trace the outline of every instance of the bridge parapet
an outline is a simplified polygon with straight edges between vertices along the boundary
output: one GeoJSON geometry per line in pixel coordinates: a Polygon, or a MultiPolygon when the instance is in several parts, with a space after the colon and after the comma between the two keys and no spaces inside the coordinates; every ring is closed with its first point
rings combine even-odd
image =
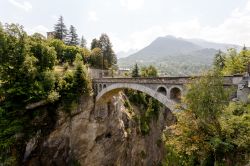
{"type": "MultiPolygon", "coordinates": [[[[141,77],[135,78],[109,78],[107,77],[103,78],[93,79],[93,82],[96,83],[128,83],[147,84],[177,84],[181,85],[190,83],[193,80],[200,77],[201,76],[197,76],[193,77],[188,76],[186,77],[157,77],[139,78],[141,77]]],[[[224,84],[227,85],[236,85],[242,80],[242,76],[240,75],[238,76],[224,76],[224,84]]]]}
{"type": "MultiPolygon", "coordinates": [[[[103,78],[93,79],[93,83],[96,96],[97,100],[107,93],[113,91],[113,90],[129,88],[143,92],[153,97],[162,103],[167,107],[172,109],[176,102],[180,101],[181,96],[186,93],[186,85],[190,83],[196,79],[200,77],[198,76],[194,77],[169,77],[135,78],[106,78],[108,77],[103,78]]],[[[241,82],[242,78],[243,77],[239,75],[237,76],[225,76],[224,79],[224,86],[236,86],[241,82]]]]}

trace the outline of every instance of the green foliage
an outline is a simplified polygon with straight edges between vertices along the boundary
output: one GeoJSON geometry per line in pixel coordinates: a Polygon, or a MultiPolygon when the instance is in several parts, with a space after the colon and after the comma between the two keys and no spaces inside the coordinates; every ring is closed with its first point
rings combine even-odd
{"type": "Polygon", "coordinates": [[[137,62],[132,70],[132,77],[140,77],[139,70],[139,66],[138,68],[137,62]]]}
{"type": "Polygon", "coordinates": [[[53,69],[54,65],[55,65],[57,56],[56,57],[56,52],[54,48],[49,46],[45,41],[39,39],[39,38],[37,39],[33,37],[32,39],[31,37],[30,48],[31,53],[33,53],[34,57],[38,60],[37,63],[40,63],[36,65],[39,66],[38,71],[39,72],[41,71],[53,69]]]}
{"type": "Polygon", "coordinates": [[[89,63],[92,64],[90,65],[96,68],[102,68],[102,63],[103,65],[102,59],[103,61],[102,52],[100,48],[94,48],[93,50],[92,48],[91,54],[89,59],[89,63]]]}
{"type": "MultiPolygon", "coordinates": [[[[90,94],[91,92],[91,86],[92,88],[90,77],[89,77],[87,69],[85,65],[83,65],[82,61],[80,59],[76,58],[76,63],[75,61],[76,65],[75,64],[76,68],[76,69],[74,73],[74,82],[73,84],[76,89],[75,88],[75,92],[78,96],[82,94],[90,94]]],[[[80,56],[79,53],[78,55],[80,56]]]]}
{"type": "MultiPolygon", "coordinates": [[[[100,66],[95,66],[99,68],[107,69],[111,68],[117,64],[117,58],[112,48],[112,45],[109,38],[107,34],[102,34],[99,39],[100,40],[94,39],[93,38],[91,45],[91,49],[92,51],[97,48],[99,48],[101,51],[102,61],[102,65],[100,66]]],[[[99,62],[99,58],[97,61],[99,62]]],[[[95,58],[96,57],[92,58],[95,59],[95,58]]],[[[99,52],[98,54],[100,55],[99,52]]]]}
{"type": "Polygon", "coordinates": [[[219,134],[220,133],[218,123],[217,116],[219,116],[226,105],[229,98],[229,92],[223,88],[223,80],[219,73],[208,73],[206,76],[200,79],[195,80],[188,88],[188,92],[186,96],[185,97],[185,101],[188,105],[188,109],[192,110],[199,119],[200,119],[201,123],[207,124],[211,124],[211,126],[214,130],[218,130],[219,134]]]}
{"type": "Polygon", "coordinates": [[[80,54],[82,57],[85,63],[87,63],[89,59],[90,53],[88,49],[79,47],[77,46],[69,46],[65,44],[61,41],[56,39],[53,39],[49,41],[49,45],[54,48],[57,54],[57,59],[59,63],[60,64],[67,63],[67,62],[72,65],[74,61],[77,54],[80,54]]]}
{"type": "Polygon", "coordinates": [[[57,54],[57,58],[59,61],[59,63],[65,62],[64,55],[64,53],[65,45],[63,41],[57,39],[53,39],[49,41],[49,46],[54,47],[55,50],[57,54]]]}
{"type": "Polygon", "coordinates": [[[136,121],[139,125],[140,130],[143,136],[149,134],[150,130],[150,123],[153,119],[157,119],[160,109],[162,106],[162,104],[155,99],[152,98],[144,93],[135,91],[130,89],[125,91],[126,96],[128,96],[128,102],[125,102],[125,106],[131,109],[132,107],[130,103],[132,103],[141,109],[140,115],[135,116],[136,120],[135,118],[136,121]]]}
{"type": "MultiPolygon", "coordinates": [[[[219,68],[217,67],[219,69],[225,74],[227,75],[238,74],[242,74],[246,72],[247,71],[247,67],[250,61],[250,51],[245,48],[241,52],[237,53],[238,52],[234,49],[229,49],[227,53],[226,54],[222,53],[221,53],[223,56],[223,64],[225,65],[221,65],[219,68]]],[[[218,55],[214,58],[216,58],[215,62],[220,63],[218,57],[219,59],[218,55]]]]}
{"type": "Polygon", "coordinates": [[[77,53],[78,53],[78,49],[74,46],[66,46],[64,49],[64,62],[69,62],[71,65],[74,61],[77,53]]]}
{"type": "Polygon", "coordinates": [[[77,57],[75,63],[74,61],[75,66],[75,70],[73,71],[66,71],[66,72],[63,77],[59,82],[60,96],[63,96],[62,100],[63,104],[64,107],[67,112],[70,112],[72,105],[80,96],[84,94],[86,95],[90,95],[92,91],[92,87],[90,78],[86,67],[81,60],[81,58],[80,54],[77,54],[77,57]]]}
{"type": "Polygon", "coordinates": [[[62,41],[54,39],[52,40],[47,40],[39,34],[29,36],[24,32],[23,27],[13,24],[7,25],[4,27],[0,27],[0,114],[0,163],[6,165],[15,165],[21,162],[26,141],[39,130],[43,130],[46,123],[42,121],[42,125],[34,122],[37,114],[43,115],[46,111],[49,117],[54,121],[55,107],[59,102],[63,104],[69,103],[69,108],[72,103],[77,102],[77,98],[81,95],[89,95],[91,92],[91,83],[86,66],[84,64],[88,59],[90,53],[87,49],[73,46],[66,46],[62,41]],[[54,68],[58,60],[60,62],[68,62],[74,65],[74,70],[59,75],[55,74],[54,68]],[[45,103],[47,108],[53,107],[53,110],[42,110],[43,106],[32,110],[27,110],[28,106],[35,103],[45,103]]]}
{"type": "Polygon", "coordinates": [[[78,36],[76,32],[76,28],[72,25],[70,27],[69,33],[68,33],[66,42],[68,45],[75,46],[79,45],[79,40],[78,36]]]}
{"type": "Polygon", "coordinates": [[[107,65],[104,66],[105,69],[107,69],[111,67],[117,63],[117,58],[112,48],[112,45],[109,38],[107,34],[103,34],[100,36],[99,43],[99,48],[101,48],[103,54],[104,60],[107,60],[107,65]]]}
{"type": "Polygon", "coordinates": [[[177,116],[178,122],[169,129],[166,133],[166,141],[165,139],[166,146],[169,151],[166,156],[165,163],[167,164],[172,162],[172,165],[240,165],[245,164],[249,159],[250,130],[249,115],[249,111],[250,106],[247,104],[230,102],[228,97],[231,91],[224,88],[222,79],[219,74],[215,72],[216,73],[211,73],[197,80],[194,80],[192,84],[188,86],[188,91],[184,99],[185,105],[182,112],[178,113],[177,116]]]}
{"type": "Polygon", "coordinates": [[[142,67],[140,73],[141,73],[141,77],[157,77],[158,75],[157,69],[153,66],[151,65],[148,67],[142,67]]]}
{"type": "Polygon", "coordinates": [[[85,38],[84,37],[83,35],[81,38],[80,45],[80,47],[85,48],[86,48],[87,44],[87,42],[85,38]]]}
{"type": "MultiPolygon", "coordinates": [[[[128,97],[129,101],[135,105],[136,105],[142,109],[140,110],[144,110],[146,111],[142,111],[136,118],[137,118],[138,125],[139,124],[142,135],[147,135],[150,131],[150,123],[153,119],[157,119],[160,109],[162,106],[162,104],[148,95],[144,93],[135,91],[133,90],[128,90],[124,92],[128,97]]],[[[157,70],[152,66],[148,66],[150,67],[143,67],[141,71],[143,77],[152,77],[157,76],[157,70]]],[[[133,70],[132,71],[132,77],[140,77],[139,73],[139,69],[137,64],[135,64],[135,66],[133,70]]]]}
{"type": "MultiPolygon", "coordinates": [[[[222,131],[226,136],[227,141],[231,143],[232,145],[236,146],[239,151],[244,154],[248,153],[249,156],[250,154],[250,105],[248,104],[233,102],[231,102],[224,112],[224,115],[220,117],[221,127],[222,125],[222,131]]],[[[241,157],[245,157],[243,156],[238,156],[241,157]]]]}
{"type": "Polygon", "coordinates": [[[224,53],[220,50],[219,51],[215,56],[214,62],[214,66],[217,70],[221,70],[225,67],[225,63],[226,57],[224,53]]]}
{"type": "Polygon", "coordinates": [[[96,38],[92,40],[91,45],[91,50],[92,50],[96,48],[100,48],[100,45],[98,39],[97,40],[96,38]]]}
{"type": "Polygon", "coordinates": [[[67,29],[63,21],[63,17],[61,15],[58,20],[57,24],[55,24],[54,29],[54,38],[57,39],[64,41],[65,41],[67,34],[67,29]]]}

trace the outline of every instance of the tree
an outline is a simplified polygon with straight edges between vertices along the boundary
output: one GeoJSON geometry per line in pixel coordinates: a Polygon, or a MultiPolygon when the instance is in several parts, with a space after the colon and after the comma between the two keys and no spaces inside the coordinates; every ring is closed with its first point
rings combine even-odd
{"type": "Polygon", "coordinates": [[[84,37],[83,35],[81,38],[80,45],[82,48],[86,48],[87,42],[85,38],[84,37]]]}
{"type": "MultiPolygon", "coordinates": [[[[210,73],[204,77],[194,81],[188,86],[188,90],[184,100],[185,108],[181,108],[184,110],[177,115],[178,122],[174,125],[170,127],[170,129],[167,133],[166,144],[171,155],[167,155],[166,159],[166,163],[175,163],[178,165],[238,165],[239,162],[235,156],[239,156],[240,161],[242,158],[242,154],[249,155],[249,147],[250,125],[244,117],[249,116],[249,111],[245,111],[250,107],[248,106],[243,109],[240,107],[232,107],[231,102],[229,105],[229,90],[224,88],[223,83],[223,78],[216,72],[214,73],[210,73]],[[240,130],[241,126],[246,126],[241,129],[240,130]],[[173,160],[173,155],[175,159],[173,160]]],[[[245,162],[248,160],[245,157],[245,162]]]]}
{"type": "Polygon", "coordinates": [[[40,40],[45,40],[46,38],[46,37],[39,33],[35,33],[31,36],[35,39],[40,40]]]}
{"type": "Polygon", "coordinates": [[[109,38],[107,34],[102,34],[100,37],[98,44],[99,42],[99,48],[101,48],[103,55],[103,61],[107,60],[107,64],[104,65],[104,69],[107,69],[113,66],[117,63],[117,58],[112,48],[112,45],[109,38]]]}
{"type": "Polygon", "coordinates": [[[79,40],[78,36],[76,32],[76,28],[72,25],[70,27],[69,33],[67,37],[67,41],[66,42],[68,45],[75,46],[79,45],[79,40]]]}
{"type": "Polygon", "coordinates": [[[38,61],[36,62],[40,64],[37,64],[37,68],[39,72],[41,71],[48,70],[52,70],[56,62],[56,52],[54,48],[49,46],[47,42],[42,41],[42,39],[38,40],[40,39],[35,38],[35,41],[31,41],[30,44],[30,50],[34,55],[34,56],[38,61]]]}
{"type": "Polygon", "coordinates": [[[91,50],[93,50],[95,48],[100,48],[100,45],[98,40],[97,39],[93,39],[91,43],[91,50]]]}
{"type": "Polygon", "coordinates": [[[224,53],[220,50],[219,50],[217,54],[215,56],[214,61],[214,65],[216,69],[222,70],[225,66],[225,62],[226,58],[224,53]]]}
{"type": "Polygon", "coordinates": [[[55,84],[56,80],[53,69],[56,58],[56,54],[54,48],[49,46],[44,39],[34,36],[31,37],[26,34],[22,26],[11,24],[6,24],[5,28],[0,28],[0,80],[0,133],[0,162],[4,165],[19,165],[17,164],[23,153],[23,148],[19,148],[25,146],[25,142],[37,131],[33,128],[32,121],[33,121],[32,117],[33,111],[27,111],[26,106],[32,103],[47,100],[49,95],[56,94],[55,84]],[[20,133],[25,133],[19,138],[15,137],[20,133]],[[54,93],[50,92],[54,91],[54,93]]]}
{"type": "Polygon", "coordinates": [[[157,77],[158,75],[157,69],[153,66],[151,65],[148,67],[143,67],[141,68],[141,72],[140,72],[142,77],[157,77]]]}
{"type": "Polygon", "coordinates": [[[96,68],[102,68],[102,52],[100,48],[94,48],[91,52],[90,58],[90,62],[91,66],[92,66],[96,68]]]}
{"type": "Polygon", "coordinates": [[[67,46],[65,45],[63,41],[57,39],[53,39],[49,41],[49,46],[53,47],[55,50],[57,54],[57,58],[59,63],[64,63],[66,60],[64,55],[65,53],[65,51],[64,51],[67,46]]]}
{"type": "Polygon", "coordinates": [[[76,56],[75,63],[76,69],[74,73],[74,80],[73,84],[74,88],[74,91],[78,97],[79,96],[85,94],[89,94],[91,93],[91,89],[92,85],[91,84],[91,80],[88,74],[88,71],[85,65],[83,65],[82,58],[80,54],[77,54],[76,56]]]}
{"type": "Polygon", "coordinates": [[[17,165],[22,163],[24,150],[29,139],[33,137],[38,131],[43,133],[55,118],[56,110],[58,104],[52,104],[60,98],[59,102],[63,104],[67,101],[76,101],[78,96],[91,93],[91,83],[86,66],[82,62],[89,57],[90,51],[86,48],[82,48],[74,46],[66,46],[63,41],[56,39],[51,39],[47,40],[39,34],[28,36],[21,26],[14,24],[6,24],[4,27],[0,26],[0,127],[0,165],[17,165]],[[75,61],[75,70],[58,73],[53,69],[56,63],[56,58],[61,62],[71,62],[75,61]],[[43,118],[37,123],[36,118],[41,115],[47,115],[51,118],[43,118]]]}
{"type": "Polygon", "coordinates": [[[132,70],[132,77],[140,77],[139,70],[139,66],[138,68],[137,62],[132,70]]]}
{"type": "Polygon", "coordinates": [[[63,17],[61,15],[58,20],[57,24],[55,24],[54,29],[54,35],[55,39],[59,39],[60,40],[65,41],[67,34],[67,29],[63,21],[63,17]]]}
{"type": "Polygon", "coordinates": [[[250,51],[245,48],[239,53],[234,49],[230,49],[226,54],[225,66],[223,70],[223,73],[226,74],[242,74],[247,71],[247,67],[250,61],[250,51]]]}
{"type": "Polygon", "coordinates": [[[78,52],[79,54],[79,51],[77,47],[73,46],[65,46],[63,54],[63,57],[64,61],[62,62],[68,62],[72,65],[74,61],[77,54],[78,52]]]}

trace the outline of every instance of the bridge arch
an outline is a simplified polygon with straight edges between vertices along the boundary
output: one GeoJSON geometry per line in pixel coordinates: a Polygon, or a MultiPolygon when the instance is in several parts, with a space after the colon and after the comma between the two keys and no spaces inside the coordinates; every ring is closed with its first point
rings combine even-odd
{"type": "MultiPolygon", "coordinates": [[[[117,83],[110,85],[103,89],[98,93],[96,97],[96,101],[97,101],[102,98],[102,97],[110,92],[114,91],[115,90],[127,89],[131,89],[143,92],[154,98],[163,104],[168,108],[171,110],[175,110],[174,109],[176,102],[173,101],[167,98],[164,94],[157,92],[157,90],[154,90],[145,86],[139,84],[123,83],[117,83]]],[[[167,92],[167,89],[166,90],[167,92]]]]}
{"type": "Polygon", "coordinates": [[[167,87],[166,87],[162,85],[161,85],[157,87],[157,92],[158,92],[166,96],[167,96],[168,92],[167,94],[167,87]]]}
{"type": "Polygon", "coordinates": [[[103,84],[103,89],[105,89],[107,87],[106,84],[103,84]]]}
{"type": "Polygon", "coordinates": [[[170,95],[170,99],[176,101],[176,102],[180,102],[181,101],[181,97],[183,92],[182,88],[179,86],[173,86],[169,88],[171,89],[169,91],[170,95]]]}

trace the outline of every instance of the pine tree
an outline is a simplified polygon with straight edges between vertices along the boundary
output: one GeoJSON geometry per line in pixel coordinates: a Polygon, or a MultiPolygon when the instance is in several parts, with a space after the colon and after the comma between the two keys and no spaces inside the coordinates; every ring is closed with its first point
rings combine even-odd
{"type": "Polygon", "coordinates": [[[99,45],[102,51],[104,59],[104,61],[107,61],[107,65],[103,66],[107,69],[113,66],[117,63],[117,58],[112,48],[112,45],[109,38],[107,34],[102,34],[99,40],[99,45]]]}
{"type": "Polygon", "coordinates": [[[66,43],[69,45],[70,45],[74,46],[79,45],[79,40],[78,36],[76,32],[76,28],[72,25],[70,27],[69,34],[68,34],[66,43]]]}
{"type": "Polygon", "coordinates": [[[63,17],[61,15],[58,20],[58,22],[59,23],[55,24],[54,29],[54,37],[57,39],[62,40],[64,41],[67,35],[67,29],[63,21],[63,17]]]}
{"type": "Polygon", "coordinates": [[[247,49],[247,47],[245,45],[245,43],[242,49],[244,51],[248,50],[247,49]]]}
{"type": "Polygon", "coordinates": [[[74,80],[73,84],[75,92],[76,95],[78,96],[83,94],[87,94],[91,93],[91,89],[92,85],[91,84],[91,80],[88,74],[88,71],[86,67],[83,63],[81,59],[82,59],[81,55],[79,54],[77,54],[76,57],[74,64],[75,64],[76,68],[74,72],[74,80]]]}
{"type": "Polygon", "coordinates": [[[87,42],[85,38],[84,37],[83,35],[81,38],[80,45],[82,48],[86,48],[87,42]]]}
{"type": "Polygon", "coordinates": [[[139,68],[137,64],[138,63],[136,63],[132,71],[132,77],[140,77],[139,72],[139,68]]]}

